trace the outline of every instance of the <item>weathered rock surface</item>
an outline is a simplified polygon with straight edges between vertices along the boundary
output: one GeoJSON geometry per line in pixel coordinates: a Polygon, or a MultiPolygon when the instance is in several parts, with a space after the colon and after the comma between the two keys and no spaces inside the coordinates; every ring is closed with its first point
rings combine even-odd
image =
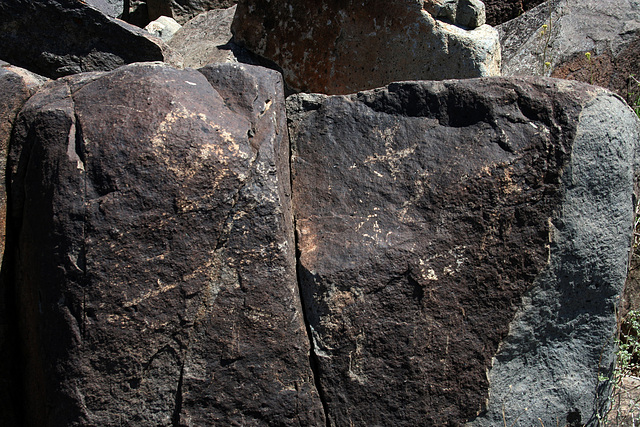
{"type": "Polygon", "coordinates": [[[347,96],[295,95],[287,99],[292,145],[292,177],[303,304],[313,337],[313,352],[318,368],[320,389],[331,425],[455,425],[476,419],[472,425],[503,425],[497,411],[504,407],[509,424],[519,416],[519,425],[555,425],[556,418],[591,420],[603,399],[597,373],[610,370],[614,358],[610,339],[616,327],[615,303],[624,283],[633,217],[634,153],[638,144],[638,121],[622,101],[609,92],[583,84],[551,79],[477,79],[462,81],[394,83],[385,88],[347,96]]]}
{"type": "Polygon", "coordinates": [[[542,3],[545,0],[483,0],[486,11],[486,19],[488,24],[494,26],[504,23],[519,16],[529,10],[542,3]]]}
{"type": "Polygon", "coordinates": [[[154,20],[161,16],[169,16],[175,19],[178,23],[183,24],[199,14],[210,10],[219,9],[228,9],[236,4],[238,0],[147,0],[148,11],[150,20],[154,20]]]}
{"type": "Polygon", "coordinates": [[[111,17],[116,18],[121,18],[123,14],[124,10],[124,6],[125,0],[84,0],[88,5],[92,6],[97,9],[104,14],[111,17]]]}
{"type": "Polygon", "coordinates": [[[208,425],[320,425],[325,421],[308,362],[309,348],[297,288],[288,167],[288,146],[281,76],[270,70],[228,64],[204,69],[179,71],[158,63],[129,65],[109,73],[92,73],[62,78],[33,95],[18,117],[10,157],[14,228],[18,242],[13,273],[18,293],[24,361],[26,426],[208,425]]]}
{"type": "Polygon", "coordinates": [[[294,91],[342,94],[378,87],[399,80],[461,78],[496,75],[500,72],[500,49],[496,32],[492,27],[484,25],[471,31],[433,18],[424,8],[424,0],[398,1],[374,0],[364,3],[353,0],[346,1],[322,0],[310,9],[306,3],[287,0],[243,0],[239,2],[232,27],[234,41],[251,51],[275,63],[282,68],[286,83],[294,91]]]}
{"type": "Polygon", "coordinates": [[[519,17],[498,27],[503,50],[503,60],[502,71],[505,76],[528,75],[550,75],[556,77],[574,79],[605,87],[624,97],[628,96],[629,74],[640,75],[640,57],[637,52],[640,47],[640,3],[636,0],[582,0],[578,1],[558,0],[551,0],[533,9],[519,17]],[[547,25],[545,35],[541,36],[542,25],[547,25]],[[591,53],[590,60],[586,56],[586,51],[591,53]]]}
{"type": "Polygon", "coordinates": [[[486,23],[485,6],[480,0],[425,0],[423,6],[425,10],[431,14],[434,18],[447,20],[451,23],[471,29],[476,28],[486,23]]]}
{"type": "Polygon", "coordinates": [[[182,27],[174,19],[166,16],[162,16],[149,23],[145,28],[146,31],[155,36],[166,42],[170,41],[174,34],[182,27]]]}
{"type": "Polygon", "coordinates": [[[164,61],[180,66],[182,61],[165,44],[145,31],[117,19],[111,18],[82,2],[73,0],[3,0],[0,4],[0,59],[50,78],[90,71],[108,71],[128,63],[144,61],[164,61]]]}
{"type": "Polygon", "coordinates": [[[248,56],[247,52],[232,42],[231,24],[236,10],[236,6],[226,9],[217,9],[202,13],[198,15],[183,26],[167,44],[182,56],[185,67],[199,68],[212,63],[237,62],[250,63],[254,62],[248,56]]]}
{"type": "MultiPolygon", "coordinates": [[[[13,290],[8,286],[6,278],[0,274],[0,362],[0,418],[6,426],[17,425],[17,416],[16,409],[21,403],[19,397],[15,391],[20,388],[14,377],[14,373],[18,368],[18,338],[15,326],[15,318],[13,290]]],[[[45,83],[46,79],[22,69],[0,61],[0,176],[6,177],[6,163],[11,133],[16,116],[28,98],[34,94],[38,87],[45,83]]],[[[0,180],[0,259],[4,257],[6,231],[7,199],[5,180],[0,180]]]]}

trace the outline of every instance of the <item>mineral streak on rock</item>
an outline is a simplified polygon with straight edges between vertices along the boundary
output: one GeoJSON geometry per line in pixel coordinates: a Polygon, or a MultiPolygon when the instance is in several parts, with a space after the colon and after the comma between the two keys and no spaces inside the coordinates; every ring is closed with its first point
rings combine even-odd
{"type": "Polygon", "coordinates": [[[126,66],[109,73],[96,73],[59,79],[30,99],[18,119],[11,155],[11,186],[14,203],[13,217],[18,241],[15,269],[25,359],[27,426],[123,425],[319,425],[324,418],[308,362],[308,344],[295,277],[295,257],[289,198],[288,149],[281,79],[277,73],[255,67],[232,65],[181,71],[157,63],[126,66]]]}

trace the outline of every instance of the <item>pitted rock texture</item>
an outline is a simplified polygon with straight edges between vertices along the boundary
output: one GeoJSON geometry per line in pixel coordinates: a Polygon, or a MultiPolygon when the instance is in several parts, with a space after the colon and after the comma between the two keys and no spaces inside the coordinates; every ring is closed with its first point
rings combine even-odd
{"type": "Polygon", "coordinates": [[[637,0],[550,0],[527,12],[521,16],[498,27],[503,51],[502,73],[506,76],[546,75],[577,80],[607,88],[631,102],[635,101],[640,93],[638,86],[629,76],[640,76],[640,57],[637,52],[640,47],[640,5],[637,0]],[[540,35],[546,24],[545,35],[540,35]]]}
{"type": "Polygon", "coordinates": [[[489,25],[496,26],[518,17],[527,11],[544,2],[544,0],[482,0],[485,5],[487,22],[489,25]]]}
{"type": "Polygon", "coordinates": [[[325,421],[309,365],[309,344],[301,312],[297,285],[288,170],[288,146],[281,78],[277,72],[240,65],[224,65],[204,69],[179,71],[161,64],[134,64],[109,73],[91,73],[59,79],[31,97],[18,117],[11,152],[12,228],[16,233],[14,280],[18,295],[24,363],[25,424],[29,426],[210,425],[320,425],[325,421]]]}
{"type": "Polygon", "coordinates": [[[282,69],[286,84],[294,91],[345,94],[378,87],[400,80],[463,78],[498,75],[500,71],[500,47],[495,29],[486,24],[470,31],[434,18],[424,8],[424,0],[398,1],[369,0],[365,2],[355,1],[322,0],[311,7],[306,3],[287,0],[242,0],[238,4],[232,27],[234,41],[256,54],[276,63],[282,69]]]}
{"type": "Polygon", "coordinates": [[[162,41],[143,30],[108,16],[80,1],[72,0],[3,0],[0,4],[0,59],[50,78],[91,71],[109,71],[128,63],[144,61],[165,61],[177,66],[181,66],[181,60],[162,41]]]}
{"type": "MultiPolygon", "coordinates": [[[[294,95],[287,100],[292,153],[292,178],[303,305],[313,338],[313,350],[319,373],[319,387],[331,425],[460,425],[501,404],[488,399],[492,385],[487,375],[516,315],[523,312],[522,297],[533,289],[553,286],[540,275],[549,267],[550,247],[556,247],[569,183],[562,175],[585,165],[572,165],[573,150],[580,133],[581,115],[601,92],[587,85],[553,80],[475,79],[463,81],[394,83],[384,88],[348,96],[294,95]]],[[[609,340],[616,326],[612,297],[621,291],[619,272],[626,260],[616,259],[615,274],[584,298],[602,298],[603,304],[596,310],[600,320],[577,349],[570,335],[555,343],[576,359],[573,381],[596,391],[598,364],[592,363],[595,349],[613,348],[609,340]]],[[[629,249],[633,210],[633,176],[622,174],[611,177],[622,193],[616,207],[627,214],[620,223],[596,231],[608,236],[622,236],[615,249],[629,249]]],[[[546,385],[557,388],[557,411],[572,412],[574,402],[561,396],[572,383],[552,382],[546,385]]],[[[637,142],[637,128],[631,129],[622,143],[625,155],[637,142]]],[[[586,193],[582,202],[600,209],[607,200],[586,193]]],[[[612,157],[626,173],[632,170],[633,157],[612,157]]],[[[537,411],[522,425],[534,425],[538,417],[553,426],[545,411],[537,411]]],[[[591,314],[567,307],[566,322],[591,314]]],[[[578,292],[573,293],[575,307],[593,309],[578,292]]],[[[610,95],[610,108],[628,112],[624,103],[610,95]]],[[[526,399],[546,399],[552,393],[538,390],[526,399]]],[[[545,366],[542,359],[537,365],[514,368],[532,372],[545,366]]],[[[571,286],[582,288],[590,285],[577,276],[571,286]]],[[[515,395],[510,398],[523,407],[530,402],[515,395]]],[[[514,352],[536,345],[534,341],[522,343],[514,352]]],[[[604,363],[609,369],[613,354],[606,352],[604,363]]],[[[596,254],[585,241],[584,254],[596,254]]],[[[581,175],[582,185],[589,186],[589,176],[581,175]]],[[[583,411],[595,412],[594,400],[583,411]]],[[[596,134],[603,145],[607,135],[596,134]]]]}
{"type": "MultiPolygon", "coordinates": [[[[16,324],[14,290],[9,285],[4,269],[0,274],[0,361],[0,417],[6,425],[18,425],[18,415],[16,410],[21,405],[20,396],[16,391],[20,386],[15,377],[15,373],[19,366],[18,339],[16,324]]],[[[47,79],[15,66],[0,61],[0,176],[6,177],[6,162],[12,129],[17,115],[24,104],[47,79]]],[[[7,190],[4,178],[0,183],[0,259],[4,257],[7,213],[7,190]]]]}

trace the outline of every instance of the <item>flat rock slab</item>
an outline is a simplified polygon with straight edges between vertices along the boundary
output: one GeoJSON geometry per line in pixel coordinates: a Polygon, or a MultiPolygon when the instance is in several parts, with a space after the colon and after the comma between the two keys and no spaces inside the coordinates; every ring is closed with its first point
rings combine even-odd
{"type": "Polygon", "coordinates": [[[288,0],[240,0],[232,27],[234,41],[256,54],[276,63],[283,71],[286,83],[294,91],[334,94],[345,94],[378,87],[400,80],[463,78],[498,75],[500,71],[500,47],[495,28],[485,25],[469,30],[435,19],[423,8],[424,0],[398,1],[349,1],[322,0],[310,8],[307,3],[288,0]]]}
{"type": "Polygon", "coordinates": [[[91,71],[109,71],[128,63],[147,61],[164,61],[179,66],[182,61],[162,41],[141,29],[106,15],[83,2],[74,0],[3,0],[0,4],[0,58],[13,64],[50,78],[91,71]]]}
{"type": "Polygon", "coordinates": [[[293,197],[304,308],[311,330],[320,388],[331,425],[457,425],[477,418],[478,425],[501,425],[500,408],[506,408],[510,423],[520,414],[522,425],[536,425],[539,416],[546,425],[555,425],[555,419],[578,410],[585,421],[596,412],[599,357],[607,370],[614,358],[610,338],[616,326],[614,303],[624,283],[633,216],[634,153],[638,139],[638,120],[614,94],[585,85],[557,80],[495,79],[394,83],[385,88],[347,96],[293,95],[287,100],[292,152],[293,197]],[[537,356],[524,363],[537,347],[562,349],[562,360],[573,360],[571,381],[552,377],[568,371],[537,356]],[[555,370],[543,376],[547,383],[531,379],[549,365],[555,370]],[[603,125],[592,112],[610,110],[603,125]],[[577,338],[570,333],[571,324],[586,332],[577,338]],[[602,247],[591,247],[587,236],[591,234],[602,247]],[[546,332],[522,338],[531,328],[546,332]],[[503,393],[512,384],[520,393],[503,393]],[[577,275],[579,265],[591,273],[577,275]],[[558,330],[543,329],[552,322],[558,330]],[[509,336],[510,328],[521,331],[509,336]]]}
{"type": "Polygon", "coordinates": [[[25,368],[25,404],[27,425],[51,426],[182,425],[321,425],[324,419],[308,360],[309,348],[297,286],[288,169],[288,147],[281,77],[276,71],[234,64],[182,72],[161,64],[133,64],[109,73],[92,73],[58,79],[30,99],[17,119],[11,157],[12,218],[18,243],[13,274],[18,297],[25,368]]]}

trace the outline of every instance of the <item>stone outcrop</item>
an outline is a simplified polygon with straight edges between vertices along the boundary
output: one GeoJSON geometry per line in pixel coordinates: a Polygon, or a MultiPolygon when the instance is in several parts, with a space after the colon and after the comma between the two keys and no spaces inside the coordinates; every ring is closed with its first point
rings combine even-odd
{"type": "Polygon", "coordinates": [[[322,0],[311,9],[306,3],[287,0],[241,0],[238,5],[232,28],[235,41],[256,54],[276,63],[283,71],[286,83],[294,91],[344,94],[382,86],[397,80],[464,78],[497,75],[500,68],[500,48],[495,29],[485,25],[469,30],[435,19],[424,8],[423,0],[401,1],[387,1],[377,0],[364,3],[352,0],[342,2],[322,0]]]}
{"type": "Polygon", "coordinates": [[[26,426],[206,425],[321,425],[325,421],[308,362],[309,348],[297,289],[288,164],[288,146],[281,75],[266,69],[230,64],[180,71],[159,63],[129,65],[109,73],[91,73],[59,79],[31,97],[17,118],[11,152],[12,232],[17,243],[12,271],[18,302],[24,360],[26,426]]]}
{"type": "Polygon", "coordinates": [[[629,74],[640,75],[640,10],[636,0],[582,0],[578,1],[560,0],[550,0],[519,17],[498,27],[501,39],[503,60],[502,71],[505,76],[530,75],[547,75],[578,80],[605,87],[626,98],[629,92],[629,74]],[[543,25],[547,26],[542,36],[543,25]]]}
{"type": "Polygon", "coordinates": [[[90,71],[108,71],[128,63],[143,61],[166,61],[177,66],[181,66],[181,60],[162,42],[141,29],[105,15],[87,4],[77,0],[3,0],[0,4],[0,59],[50,78],[90,71]]]}
{"type": "Polygon", "coordinates": [[[219,9],[226,9],[235,5],[238,0],[146,0],[150,20],[154,20],[161,16],[169,16],[175,19],[178,23],[183,24],[199,14],[210,10],[219,9]]]}
{"type": "Polygon", "coordinates": [[[479,0],[425,0],[423,8],[427,11],[436,19],[442,19],[454,24],[470,29],[474,29],[486,23],[485,4],[479,0]]]}
{"type": "Polygon", "coordinates": [[[95,8],[104,14],[111,17],[116,18],[122,18],[124,11],[124,4],[125,0],[84,0],[87,4],[95,8]]]}
{"type": "Polygon", "coordinates": [[[638,143],[638,120],[620,99],[608,92],[587,85],[556,80],[476,79],[463,81],[394,83],[384,88],[348,96],[296,95],[288,98],[292,160],[293,201],[299,252],[298,268],[303,304],[312,336],[319,386],[331,425],[459,425],[467,421],[479,426],[502,425],[502,410],[508,423],[555,425],[556,419],[592,421],[606,399],[606,383],[598,384],[598,373],[610,372],[614,358],[612,336],[616,328],[615,305],[624,283],[633,221],[634,159],[638,143]]]}

